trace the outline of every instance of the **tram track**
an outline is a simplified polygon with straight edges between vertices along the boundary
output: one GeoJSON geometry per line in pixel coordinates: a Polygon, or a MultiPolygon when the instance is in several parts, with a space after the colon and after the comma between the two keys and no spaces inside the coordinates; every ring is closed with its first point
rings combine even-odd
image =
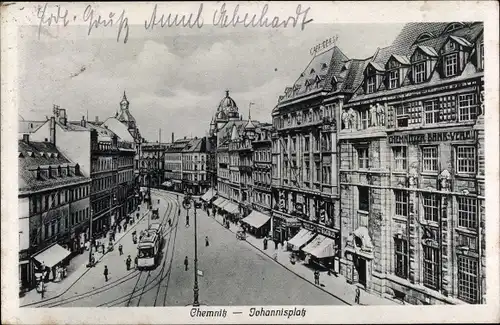
{"type": "MultiPolygon", "coordinates": [[[[159,274],[153,278],[150,282],[147,281],[150,277],[153,270],[149,271],[143,286],[138,286],[139,281],[140,279],[137,280],[136,285],[137,289],[130,294],[124,295],[97,306],[100,307],[105,306],[112,307],[121,305],[126,302],[126,306],[131,306],[134,299],[138,298],[136,303],[132,304],[137,306],[139,306],[145,293],[149,292],[157,286],[157,292],[155,296],[155,306],[158,296],[159,288],[161,287],[161,283],[170,272],[172,262],[172,258],[170,259],[169,266],[167,274],[163,274],[166,266],[168,252],[173,238],[173,244],[174,246],[177,233],[177,228],[179,219],[179,215],[174,213],[176,210],[178,202],[174,200],[169,212],[169,216],[174,211],[172,228],[171,226],[166,233],[170,235],[165,249],[165,255],[159,274]]],[[[166,198],[166,195],[171,198],[171,194],[160,194],[161,192],[156,195],[166,198]]]]}
{"type": "MultiPolygon", "coordinates": [[[[98,288],[90,290],[81,294],[64,299],[62,299],[44,304],[36,307],[45,307],[49,308],[62,306],[76,301],[91,297],[116,287],[137,277],[138,278],[134,287],[132,294],[127,294],[116,299],[115,300],[130,296],[130,301],[133,297],[134,291],[140,290],[141,286],[136,290],[136,288],[141,278],[142,272],[134,269],[134,271],[110,283],[98,288]]],[[[178,205],[178,203],[172,195],[162,195],[158,194],[158,196],[166,200],[166,208],[161,224],[164,225],[168,218],[178,205]]],[[[141,295],[143,294],[145,289],[148,284],[146,281],[142,287],[141,295]]],[[[106,306],[109,302],[99,305],[100,306],[106,306]]],[[[148,271],[147,279],[149,279],[150,271],[148,271]]],[[[157,277],[150,282],[152,283],[157,277]]]]}

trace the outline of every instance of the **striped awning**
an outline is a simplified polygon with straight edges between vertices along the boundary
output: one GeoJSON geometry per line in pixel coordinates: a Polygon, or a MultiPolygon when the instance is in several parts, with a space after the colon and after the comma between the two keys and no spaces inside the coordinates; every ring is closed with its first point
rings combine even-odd
{"type": "Polygon", "coordinates": [[[270,216],[254,210],[248,216],[241,220],[241,221],[246,223],[255,228],[260,228],[270,220],[270,216]]]}
{"type": "Polygon", "coordinates": [[[234,214],[238,212],[239,210],[239,209],[238,205],[232,202],[228,201],[223,207],[223,209],[229,213],[234,214]]]}
{"type": "Polygon", "coordinates": [[[204,201],[207,202],[209,202],[216,194],[216,193],[215,189],[211,188],[200,198],[204,201]]]}

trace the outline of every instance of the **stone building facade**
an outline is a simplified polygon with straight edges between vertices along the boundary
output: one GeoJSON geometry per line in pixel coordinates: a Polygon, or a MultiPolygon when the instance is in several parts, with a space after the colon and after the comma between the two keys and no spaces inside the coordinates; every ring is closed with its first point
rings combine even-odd
{"type": "Polygon", "coordinates": [[[342,246],[341,272],[350,282],[363,284],[367,290],[397,298],[412,304],[440,304],[485,303],[484,184],[484,110],[481,106],[484,91],[483,70],[484,64],[483,23],[408,23],[390,46],[380,49],[370,58],[364,61],[363,79],[354,95],[343,107],[341,113],[341,129],[339,133],[342,246]]]}

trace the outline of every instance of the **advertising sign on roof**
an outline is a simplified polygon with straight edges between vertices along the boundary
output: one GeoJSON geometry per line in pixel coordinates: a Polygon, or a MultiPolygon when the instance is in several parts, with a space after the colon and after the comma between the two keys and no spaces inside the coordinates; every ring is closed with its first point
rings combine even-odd
{"type": "Polygon", "coordinates": [[[310,49],[310,54],[314,56],[315,55],[318,53],[331,47],[334,46],[338,39],[338,36],[336,35],[331,37],[316,45],[310,49]]]}

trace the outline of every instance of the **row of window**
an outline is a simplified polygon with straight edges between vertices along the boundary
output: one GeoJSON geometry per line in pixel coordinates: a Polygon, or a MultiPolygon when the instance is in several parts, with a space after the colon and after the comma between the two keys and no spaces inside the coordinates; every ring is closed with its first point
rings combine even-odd
{"type": "Polygon", "coordinates": [[[198,159],[198,155],[183,155],[182,158],[183,161],[196,162],[200,161],[203,162],[205,161],[205,155],[200,155],[198,159]]]}
{"type": "Polygon", "coordinates": [[[30,210],[32,214],[45,212],[51,209],[56,208],[67,203],[79,200],[89,195],[89,185],[83,185],[78,187],[74,187],[70,189],[63,189],[42,194],[35,194],[30,197],[30,210]]]}
{"type": "Polygon", "coordinates": [[[260,183],[271,184],[271,176],[269,172],[265,172],[255,171],[254,170],[253,175],[255,182],[260,183]]]}
{"type": "Polygon", "coordinates": [[[334,118],[334,105],[327,105],[314,108],[311,108],[287,114],[273,118],[273,125],[276,129],[280,129],[285,127],[289,127],[291,128],[310,123],[314,123],[322,121],[324,117],[334,118]]]}
{"type": "Polygon", "coordinates": [[[165,160],[172,161],[180,161],[182,156],[180,153],[165,153],[164,158],[165,160]]]}
{"type": "Polygon", "coordinates": [[[94,202],[92,202],[92,210],[94,214],[94,216],[97,216],[104,211],[110,209],[112,203],[113,197],[111,196],[100,199],[94,202]]]}
{"type": "Polygon", "coordinates": [[[184,169],[182,170],[196,171],[201,170],[201,171],[205,170],[205,164],[203,163],[183,163],[182,168],[184,169]]]}
{"type": "Polygon", "coordinates": [[[34,240],[38,245],[43,241],[45,241],[55,236],[64,234],[68,231],[73,227],[88,219],[89,217],[89,211],[88,206],[87,208],[77,211],[71,213],[71,219],[67,216],[53,220],[50,222],[44,224],[43,227],[38,227],[37,231],[40,236],[35,236],[34,240]]]}
{"type": "Polygon", "coordinates": [[[117,158],[118,166],[119,167],[127,166],[131,166],[133,165],[134,157],[121,157],[121,156],[117,158]]]}
{"type": "Polygon", "coordinates": [[[228,179],[229,177],[229,171],[226,169],[220,169],[220,167],[217,171],[218,177],[228,179]]]}
{"type": "MultiPolygon", "coordinates": [[[[456,206],[458,217],[458,227],[473,229],[477,228],[479,224],[479,215],[477,199],[468,197],[457,196],[449,205],[456,206]]],[[[441,195],[432,193],[419,193],[417,203],[421,208],[415,210],[423,212],[422,216],[424,220],[434,222],[441,222],[441,195]]],[[[403,190],[394,190],[395,216],[409,217],[409,191],[403,190]]],[[[370,211],[370,191],[369,187],[363,186],[358,186],[358,210],[368,212],[370,211]]]]}
{"type": "Polygon", "coordinates": [[[91,166],[91,171],[94,172],[109,171],[118,169],[117,168],[117,160],[112,157],[99,157],[96,159],[92,159],[91,166]]]}
{"type": "Polygon", "coordinates": [[[254,193],[253,191],[253,197],[254,203],[258,203],[265,206],[270,207],[271,205],[271,195],[266,193],[263,193],[255,191],[254,193]]]}
{"type": "Polygon", "coordinates": [[[271,161],[271,151],[269,150],[258,150],[254,152],[254,161],[262,162],[266,162],[271,161]]]}
{"type": "Polygon", "coordinates": [[[109,189],[115,187],[116,185],[116,175],[112,175],[110,176],[103,177],[96,179],[92,179],[91,184],[91,192],[93,193],[97,193],[103,190],[109,189]]]}
{"type": "Polygon", "coordinates": [[[118,173],[118,183],[129,182],[133,181],[134,177],[134,172],[133,170],[129,170],[127,171],[123,171],[118,173]]]}
{"type": "MultiPolygon", "coordinates": [[[[469,303],[478,303],[479,299],[479,265],[478,258],[461,255],[457,255],[458,298],[469,303]]],[[[439,248],[423,245],[422,277],[422,281],[423,285],[434,290],[441,290],[441,268],[440,261],[441,257],[439,248]]],[[[408,240],[394,238],[395,263],[394,270],[396,276],[407,279],[409,270],[408,240]]]]}
{"type": "MultiPolygon", "coordinates": [[[[463,145],[454,146],[455,166],[456,173],[467,174],[472,174],[476,173],[477,159],[475,146],[463,145]]],[[[426,146],[417,147],[421,156],[421,172],[439,172],[439,146],[435,145],[426,146]]],[[[408,167],[408,154],[406,146],[396,146],[392,148],[392,155],[393,167],[395,171],[406,171],[408,167]]],[[[369,169],[371,166],[369,152],[369,146],[360,145],[356,147],[357,157],[357,169],[369,169]]]]}

